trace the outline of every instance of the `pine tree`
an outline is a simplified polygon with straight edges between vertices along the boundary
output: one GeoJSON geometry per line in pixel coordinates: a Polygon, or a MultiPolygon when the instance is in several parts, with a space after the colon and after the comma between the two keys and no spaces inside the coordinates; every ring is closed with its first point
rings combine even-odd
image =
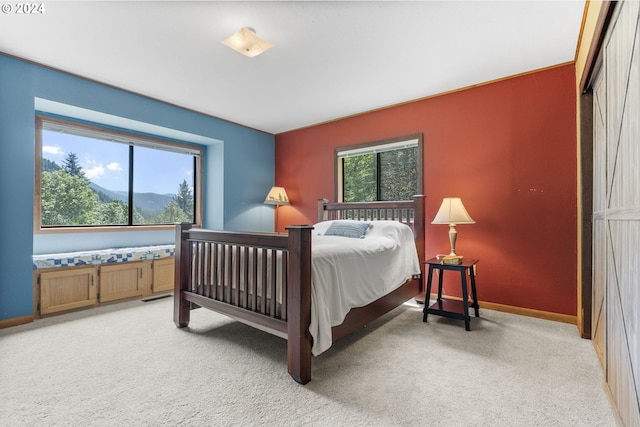
{"type": "Polygon", "coordinates": [[[193,194],[186,180],[182,180],[184,181],[180,184],[178,194],[174,196],[173,200],[178,206],[182,211],[186,213],[188,217],[193,217],[193,207],[194,201],[193,194]]]}
{"type": "Polygon", "coordinates": [[[53,161],[50,160],[43,157],[42,160],[42,171],[45,172],[49,172],[61,169],[59,165],[58,165],[53,161]]]}
{"type": "Polygon", "coordinates": [[[68,153],[63,162],[63,169],[69,174],[73,176],[81,178],[87,180],[87,179],[83,170],[79,163],[76,153],[68,153]]]}

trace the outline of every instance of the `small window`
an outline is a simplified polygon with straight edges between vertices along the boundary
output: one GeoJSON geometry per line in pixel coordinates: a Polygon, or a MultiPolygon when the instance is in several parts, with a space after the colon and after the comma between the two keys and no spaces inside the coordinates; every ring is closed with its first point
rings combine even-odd
{"type": "Polygon", "coordinates": [[[410,200],[414,194],[422,194],[422,135],[413,135],[407,137],[337,148],[335,156],[336,160],[337,184],[337,200],[344,202],[387,201],[396,200],[410,200]]]}
{"type": "Polygon", "coordinates": [[[46,116],[38,116],[36,120],[36,133],[37,147],[35,219],[37,223],[36,230],[42,231],[73,227],[95,228],[171,226],[176,222],[199,223],[200,189],[201,148],[195,146],[88,125],[46,116]]]}

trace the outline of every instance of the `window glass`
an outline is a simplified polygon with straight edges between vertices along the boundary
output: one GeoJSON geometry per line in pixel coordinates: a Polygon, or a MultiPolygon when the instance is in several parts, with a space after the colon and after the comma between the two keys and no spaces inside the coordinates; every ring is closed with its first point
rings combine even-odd
{"type": "Polygon", "coordinates": [[[362,154],[343,158],[343,181],[344,195],[343,197],[345,202],[362,201],[373,201],[377,200],[377,161],[375,154],[362,154]]]}
{"type": "Polygon", "coordinates": [[[379,187],[379,200],[383,201],[402,200],[410,200],[414,194],[418,194],[417,187],[417,147],[410,147],[412,148],[398,149],[379,153],[379,170],[380,174],[379,187]]]}
{"type": "Polygon", "coordinates": [[[172,224],[176,222],[193,222],[194,206],[193,187],[193,157],[182,153],[178,153],[142,147],[134,147],[134,158],[133,167],[134,173],[133,188],[134,224],[172,224]]]}
{"type": "Polygon", "coordinates": [[[77,135],[47,130],[43,130],[42,135],[41,213],[41,225],[48,226],[112,225],[127,225],[127,215],[122,214],[123,203],[125,210],[128,198],[128,147],[125,145],[77,135]]]}
{"type": "Polygon", "coordinates": [[[422,135],[351,146],[336,149],[337,173],[337,200],[345,202],[355,202],[409,200],[416,194],[420,194],[422,190],[422,164],[421,160],[422,146],[422,135]]]}
{"type": "Polygon", "coordinates": [[[197,202],[195,191],[200,150],[191,146],[148,139],[141,140],[132,135],[129,142],[126,135],[55,119],[39,118],[37,127],[41,156],[41,167],[35,172],[39,181],[39,205],[35,209],[40,221],[40,228],[67,227],[157,225],[179,222],[196,222],[197,202]]]}

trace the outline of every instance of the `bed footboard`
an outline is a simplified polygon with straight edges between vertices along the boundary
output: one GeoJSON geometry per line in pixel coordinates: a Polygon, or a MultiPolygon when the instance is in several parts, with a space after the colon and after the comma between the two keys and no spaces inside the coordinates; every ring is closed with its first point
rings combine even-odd
{"type": "MultiPolygon", "coordinates": [[[[189,224],[176,224],[174,310],[174,322],[179,327],[188,327],[191,307],[201,306],[227,315],[287,339],[288,371],[295,381],[305,384],[311,380],[312,338],[309,329],[311,318],[311,262],[312,226],[304,225],[287,227],[288,235],[269,233],[245,233],[195,229],[189,224]]],[[[424,260],[424,195],[418,195],[409,201],[343,203],[328,204],[324,199],[318,204],[319,219],[397,220],[406,224],[413,229],[418,257],[424,260]]],[[[333,341],[352,333],[410,298],[423,292],[422,275],[417,275],[401,287],[364,307],[355,308],[350,311],[342,324],[332,328],[333,341]]]]}
{"type": "Polygon", "coordinates": [[[188,327],[192,305],[205,307],[258,327],[288,340],[288,371],[297,382],[304,384],[311,380],[311,353],[312,341],[309,331],[311,310],[311,226],[287,226],[288,235],[268,233],[244,233],[194,229],[190,223],[176,224],[174,311],[174,322],[179,327],[188,327]]]}

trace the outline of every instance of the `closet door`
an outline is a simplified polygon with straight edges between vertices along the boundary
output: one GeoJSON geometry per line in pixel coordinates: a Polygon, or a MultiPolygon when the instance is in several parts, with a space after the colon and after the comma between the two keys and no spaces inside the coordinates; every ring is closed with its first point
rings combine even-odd
{"type": "Polygon", "coordinates": [[[602,69],[593,86],[593,177],[593,211],[592,240],[593,244],[592,257],[592,322],[591,327],[593,344],[601,364],[605,368],[605,316],[606,306],[605,302],[606,266],[606,239],[604,218],[606,203],[606,118],[606,86],[602,84],[604,80],[604,71],[602,69]]]}
{"type": "Polygon", "coordinates": [[[605,343],[605,381],[616,410],[625,426],[640,426],[640,75],[640,32],[639,23],[640,1],[625,1],[617,4],[603,47],[603,62],[604,72],[600,85],[606,94],[598,100],[604,119],[603,127],[599,131],[605,133],[604,147],[599,145],[595,157],[601,166],[603,157],[605,172],[599,171],[604,177],[604,210],[602,224],[594,225],[594,257],[598,262],[593,264],[600,281],[604,279],[605,293],[604,297],[605,343]]]}

